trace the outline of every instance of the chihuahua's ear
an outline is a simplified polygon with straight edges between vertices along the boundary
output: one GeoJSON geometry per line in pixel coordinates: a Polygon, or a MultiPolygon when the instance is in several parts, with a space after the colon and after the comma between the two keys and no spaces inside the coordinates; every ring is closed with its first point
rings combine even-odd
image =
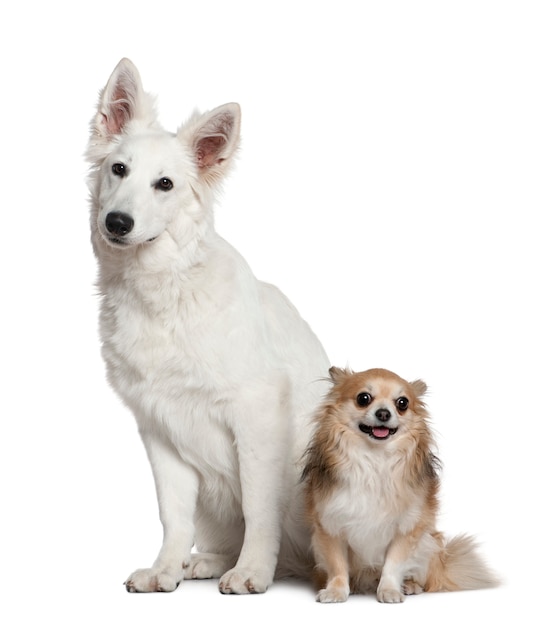
{"type": "Polygon", "coordinates": [[[334,384],[338,384],[344,380],[353,373],[349,368],[340,368],[333,365],[329,370],[329,375],[331,380],[334,384]]]}
{"type": "Polygon", "coordinates": [[[425,382],[419,379],[410,383],[411,386],[414,391],[414,392],[418,398],[421,398],[427,391],[427,386],[425,382]]]}

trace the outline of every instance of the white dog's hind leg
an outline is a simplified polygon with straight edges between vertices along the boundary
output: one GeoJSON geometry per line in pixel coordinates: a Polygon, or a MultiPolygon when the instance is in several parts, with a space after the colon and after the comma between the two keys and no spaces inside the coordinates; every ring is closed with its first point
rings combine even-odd
{"type": "Polygon", "coordinates": [[[198,485],[196,476],[189,466],[184,463],[170,444],[166,444],[151,436],[144,436],[143,440],[149,457],[154,475],[159,505],[159,511],[164,533],[162,546],[158,556],[151,568],[135,570],[125,582],[128,592],[174,591],[184,576],[184,569],[189,562],[194,536],[194,514],[198,485]]]}
{"type": "Polygon", "coordinates": [[[219,590],[225,594],[263,593],[273,581],[280,544],[286,466],[290,461],[289,429],[291,424],[281,402],[277,387],[264,389],[258,399],[251,398],[250,409],[237,418],[239,422],[235,431],[239,462],[242,493],[242,506],[245,523],[245,531],[243,544],[236,566],[222,576],[219,582],[219,590]]]}
{"type": "Polygon", "coordinates": [[[235,564],[235,557],[227,555],[208,553],[193,553],[184,571],[184,579],[204,579],[219,578],[235,564]]]}

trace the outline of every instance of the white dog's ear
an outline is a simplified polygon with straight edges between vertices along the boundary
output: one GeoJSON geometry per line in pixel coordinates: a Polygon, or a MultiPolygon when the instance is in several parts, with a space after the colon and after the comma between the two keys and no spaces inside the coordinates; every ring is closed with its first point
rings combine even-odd
{"type": "Polygon", "coordinates": [[[240,120],[241,116],[239,104],[230,102],[200,116],[196,114],[178,130],[178,137],[189,145],[192,151],[198,170],[200,178],[210,184],[216,182],[224,176],[238,147],[240,138],[240,120]]]}
{"type": "Polygon", "coordinates": [[[92,122],[92,140],[100,143],[109,141],[115,136],[122,134],[132,121],[145,126],[157,126],[156,110],[152,96],[144,91],[139,73],[134,64],[128,58],[123,58],[115,68],[100,96],[97,112],[92,122]]]}

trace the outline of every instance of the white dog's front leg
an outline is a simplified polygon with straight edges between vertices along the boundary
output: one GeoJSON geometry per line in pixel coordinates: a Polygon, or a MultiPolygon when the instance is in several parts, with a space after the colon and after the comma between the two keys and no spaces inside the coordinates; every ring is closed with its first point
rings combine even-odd
{"type": "Polygon", "coordinates": [[[241,418],[241,422],[235,433],[239,460],[242,495],[242,506],[245,523],[244,541],[236,566],[221,577],[218,590],[225,594],[261,593],[265,591],[272,582],[275,572],[280,544],[286,476],[286,467],[291,453],[289,443],[290,418],[280,406],[275,391],[266,395],[266,400],[259,414],[255,414],[253,408],[241,418]]]}
{"type": "Polygon", "coordinates": [[[183,578],[184,568],[189,560],[194,539],[194,513],[198,487],[197,478],[189,466],[184,463],[172,446],[151,436],[144,435],[143,439],[149,458],[154,476],[159,506],[159,513],[163,528],[163,543],[158,556],[151,568],[135,570],[125,582],[128,592],[174,591],[183,578]]]}

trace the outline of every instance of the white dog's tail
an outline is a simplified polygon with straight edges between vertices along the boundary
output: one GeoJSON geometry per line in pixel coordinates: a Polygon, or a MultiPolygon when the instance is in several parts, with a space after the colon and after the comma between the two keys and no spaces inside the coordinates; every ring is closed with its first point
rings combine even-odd
{"type": "Polygon", "coordinates": [[[493,587],[499,584],[498,577],[491,571],[477,551],[477,545],[474,539],[467,535],[460,535],[453,538],[443,545],[441,549],[435,554],[430,564],[425,587],[425,591],[446,591],[469,590],[493,587]]]}

